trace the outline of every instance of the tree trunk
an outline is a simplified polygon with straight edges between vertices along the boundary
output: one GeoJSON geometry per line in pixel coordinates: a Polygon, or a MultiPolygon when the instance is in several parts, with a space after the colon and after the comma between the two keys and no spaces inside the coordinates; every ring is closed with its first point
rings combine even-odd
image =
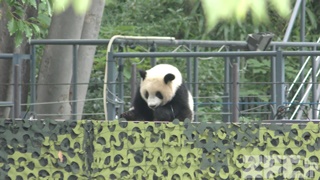
{"type": "MultiPolygon", "coordinates": [[[[84,84],[89,82],[95,53],[96,49],[96,46],[80,46],[78,52],[78,60],[77,75],[78,83],[82,83],[77,86],[78,99],[81,100],[85,99],[87,94],[88,84],[84,84]]],[[[102,17],[105,4],[105,0],[97,0],[93,2],[90,9],[87,13],[85,17],[84,24],[82,32],[81,39],[96,39],[98,38],[101,22],[102,17]]],[[[85,101],[79,101],[77,105],[77,113],[82,114],[85,101]]],[[[82,115],[78,115],[76,119],[82,119],[82,115]]]]}
{"type": "MultiPolygon", "coordinates": [[[[23,41],[21,45],[15,48],[14,40],[14,36],[10,36],[10,34],[7,28],[7,24],[9,20],[6,13],[13,10],[3,1],[0,4],[0,12],[1,16],[0,23],[0,53],[25,53],[25,54],[29,53],[29,47],[27,43],[27,39],[24,37],[23,41]]],[[[13,101],[13,85],[9,85],[13,83],[13,74],[12,60],[7,59],[5,60],[0,60],[0,101],[13,101]]],[[[28,98],[28,91],[29,87],[28,83],[30,82],[30,61],[24,60],[20,61],[21,75],[21,84],[22,82],[21,91],[21,99],[22,103],[26,103],[28,98]]],[[[30,6],[25,8],[26,13],[24,19],[28,19],[30,17],[37,17],[37,10],[33,7],[30,6]]],[[[9,108],[0,108],[0,117],[8,118],[10,110],[9,108]]],[[[22,106],[22,110],[26,110],[26,106],[22,106]]]]}
{"type": "MultiPolygon", "coordinates": [[[[6,1],[0,1],[0,12],[1,16],[0,23],[0,53],[12,53],[14,48],[14,40],[10,35],[7,28],[7,24],[9,20],[6,13],[10,11],[10,9],[5,2],[6,1]]],[[[7,99],[7,92],[10,85],[10,77],[12,66],[12,61],[8,59],[0,59],[0,101],[6,101],[7,99]]],[[[4,117],[7,118],[7,115],[4,114],[4,107],[0,107],[0,117],[4,117]]]]}
{"type": "MultiPolygon", "coordinates": [[[[31,59],[29,60],[23,60],[21,63],[21,84],[22,82],[21,89],[21,102],[22,104],[26,104],[28,100],[30,85],[30,67],[31,59]]],[[[27,40],[26,36],[23,40],[22,44],[20,45],[19,50],[20,53],[29,54],[30,52],[30,46],[28,42],[28,38],[27,40]]],[[[31,17],[37,17],[38,15],[38,10],[31,6],[28,6],[26,9],[25,19],[29,19],[31,17]]],[[[22,106],[21,109],[23,111],[27,111],[27,106],[22,106]]]]}
{"type": "MultiPolygon", "coordinates": [[[[36,112],[40,118],[70,119],[71,109],[70,103],[68,102],[69,98],[70,83],[72,76],[72,45],[47,45],[45,48],[40,69],[37,90],[37,103],[52,103],[43,105],[36,106],[36,112]]],[[[84,20],[84,15],[76,15],[72,7],[69,7],[66,11],[60,14],[56,14],[52,17],[52,21],[50,26],[48,39],[80,39],[84,20]]]]}

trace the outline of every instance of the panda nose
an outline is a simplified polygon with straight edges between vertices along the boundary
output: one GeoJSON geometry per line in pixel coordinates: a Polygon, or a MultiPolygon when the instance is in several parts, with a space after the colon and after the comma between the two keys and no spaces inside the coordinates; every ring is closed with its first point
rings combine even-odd
{"type": "Polygon", "coordinates": [[[155,109],[156,107],[156,105],[150,105],[148,106],[152,109],[155,109]]]}

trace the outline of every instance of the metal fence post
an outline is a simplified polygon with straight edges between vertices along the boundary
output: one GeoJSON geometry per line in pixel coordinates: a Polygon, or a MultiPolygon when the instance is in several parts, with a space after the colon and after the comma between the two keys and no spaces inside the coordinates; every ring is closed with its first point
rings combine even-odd
{"type": "MultiPolygon", "coordinates": [[[[230,64],[230,57],[225,57],[224,64],[224,91],[222,100],[223,102],[222,107],[223,105],[222,110],[223,111],[222,118],[223,122],[230,122],[230,64]]],[[[229,48],[227,47],[226,46],[226,51],[229,52],[229,48]]]]}
{"type": "MultiPolygon", "coordinates": [[[[199,91],[199,80],[198,73],[199,75],[198,62],[198,58],[196,57],[194,57],[194,66],[193,64],[194,70],[194,75],[193,73],[194,77],[193,76],[194,86],[193,90],[194,98],[194,121],[197,122],[198,122],[198,114],[197,116],[198,108],[199,91]]],[[[194,49],[195,52],[198,52],[198,46],[195,46],[194,49]]]]}
{"type": "MultiPolygon", "coordinates": [[[[275,108],[277,107],[275,101],[276,103],[276,96],[277,98],[276,91],[276,85],[277,87],[276,81],[277,83],[276,78],[277,75],[276,70],[276,60],[277,60],[275,56],[272,56],[271,59],[271,78],[272,86],[270,94],[271,94],[271,99],[272,105],[270,106],[274,106],[273,111],[271,113],[271,119],[275,119],[277,117],[275,117],[277,109],[275,108]]],[[[272,48],[273,51],[276,51],[277,49],[275,45],[273,45],[272,48]]]]}
{"type": "Polygon", "coordinates": [[[232,122],[239,122],[239,106],[238,108],[239,102],[239,78],[238,67],[238,63],[236,62],[237,63],[232,63],[232,96],[232,122]]]}
{"type": "MultiPolygon", "coordinates": [[[[300,6],[301,6],[300,23],[300,40],[301,42],[305,42],[305,25],[306,7],[306,0],[302,0],[300,6]]],[[[305,56],[301,56],[300,59],[300,69],[302,68],[305,61],[306,60],[305,56]]],[[[300,99],[302,99],[303,95],[305,91],[304,87],[302,87],[300,91],[299,98],[300,99]]],[[[302,71],[299,78],[301,82],[302,82],[305,77],[305,73],[306,72],[302,71]]],[[[299,47],[300,51],[302,51],[306,48],[303,47],[299,47]]]]}
{"type": "Polygon", "coordinates": [[[73,102],[72,103],[72,114],[73,114],[72,118],[73,120],[77,120],[77,98],[78,100],[77,93],[77,62],[78,58],[77,51],[77,45],[74,44],[73,47],[73,64],[72,68],[73,72],[72,81],[72,91],[73,89],[72,98],[73,102]]]}
{"type": "Polygon", "coordinates": [[[285,62],[284,60],[283,53],[281,50],[277,50],[276,53],[276,59],[275,66],[276,74],[275,72],[276,78],[276,88],[275,92],[276,104],[275,109],[276,111],[279,107],[285,105],[283,104],[285,101],[285,86],[284,81],[285,83],[285,77],[284,66],[285,62]]]}
{"type": "Polygon", "coordinates": [[[116,112],[115,105],[115,95],[116,91],[115,84],[115,77],[116,63],[113,54],[113,52],[109,52],[108,55],[108,67],[107,90],[107,110],[108,120],[114,120],[115,118],[115,110],[116,112]]]}
{"type": "MultiPolygon", "coordinates": [[[[121,58],[120,56],[118,63],[118,67],[119,65],[118,69],[119,75],[118,73],[119,81],[119,97],[122,101],[124,98],[124,77],[123,73],[124,69],[124,58],[121,58]]],[[[120,114],[124,112],[124,104],[122,103],[120,103],[119,111],[118,113],[120,114]]],[[[124,44],[120,44],[119,46],[119,50],[117,51],[122,52],[124,51],[124,44]]]]}
{"type": "Polygon", "coordinates": [[[14,119],[21,118],[21,89],[20,78],[21,74],[20,70],[20,66],[19,64],[15,64],[14,67],[14,111],[14,119]]]}
{"type": "Polygon", "coordinates": [[[13,54],[13,60],[12,65],[13,63],[13,69],[14,85],[13,92],[14,90],[13,99],[14,97],[13,103],[14,101],[14,106],[12,112],[13,110],[13,118],[16,119],[21,117],[21,95],[20,72],[20,55],[18,54],[13,54]]]}
{"type": "MultiPolygon", "coordinates": [[[[196,82],[194,81],[192,81],[192,68],[191,57],[187,57],[186,59],[187,73],[187,87],[190,92],[192,92],[192,82],[196,82]]],[[[191,50],[192,46],[190,43],[188,46],[189,50],[190,48],[191,50]]],[[[194,71],[196,67],[194,65],[194,71]]]]}
{"type": "Polygon", "coordinates": [[[132,64],[131,67],[131,80],[130,78],[131,92],[130,90],[131,94],[131,106],[132,106],[134,98],[136,93],[137,87],[137,83],[136,72],[137,74],[136,69],[136,64],[132,64]]]}
{"type": "MultiPolygon", "coordinates": [[[[317,119],[317,108],[318,104],[317,95],[317,79],[318,63],[316,61],[316,57],[314,56],[312,56],[312,76],[311,74],[312,80],[312,88],[311,92],[312,94],[311,98],[312,100],[311,104],[312,110],[311,109],[312,115],[312,119],[317,119]]],[[[312,49],[315,51],[318,49],[315,47],[312,49]]]]}
{"type": "MultiPolygon", "coordinates": [[[[150,49],[150,52],[156,52],[157,50],[157,46],[155,42],[153,42],[150,49]]],[[[151,62],[151,67],[154,67],[156,64],[156,57],[151,57],[151,61],[150,64],[151,62]]]]}
{"type": "Polygon", "coordinates": [[[31,82],[30,91],[30,103],[31,103],[30,107],[30,111],[33,112],[35,111],[35,107],[34,103],[36,102],[36,49],[35,45],[31,45],[31,52],[30,69],[30,84],[31,82]]]}

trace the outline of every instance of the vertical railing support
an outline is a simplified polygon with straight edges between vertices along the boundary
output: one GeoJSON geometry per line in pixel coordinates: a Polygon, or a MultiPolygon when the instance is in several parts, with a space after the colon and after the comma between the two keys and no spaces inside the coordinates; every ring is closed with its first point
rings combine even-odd
{"type": "Polygon", "coordinates": [[[31,82],[30,91],[30,103],[31,103],[30,107],[30,111],[33,112],[35,111],[35,107],[34,103],[36,102],[36,49],[35,45],[31,45],[31,53],[30,70],[30,84],[31,82]]]}
{"type": "MultiPolygon", "coordinates": [[[[192,82],[196,82],[194,81],[192,81],[192,67],[191,58],[189,57],[186,58],[187,74],[187,87],[191,93],[192,91],[192,82]]],[[[188,50],[189,49],[191,50],[192,47],[190,43],[188,46],[188,50]]],[[[194,68],[196,68],[195,65],[194,68]]]]}
{"type": "MultiPolygon", "coordinates": [[[[311,98],[312,100],[311,104],[312,110],[311,109],[312,115],[312,119],[317,119],[317,109],[318,105],[317,94],[317,79],[318,63],[316,61],[316,56],[312,56],[312,76],[311,74],[312,80],[312,94],[311,98]]],[[[316,51],[317,51],[317,47],[314,47],[313,50],[316,51]]]]}
{"type": "Polygon", "coordinates": [[[21,118],[21,87],[20,78],[21,74],[20,70],[20,66],[19,64],[15,64],[14,67],[14,111],[14,119],[21,118]]]}
{"type": "Polygon", "coordinates": [[[130,81],[131,89],[131,107],[133,102],[136,92],[137,88],[136,85],[137,87],[136,68],[136,64],[132,64],[131,67],[131,77],[130,81]]]}
{"type": "MultiPolygon", "coordinates": [[[[230,122],[230,57],[225,57],[224,64],[224,91],[222,100],[223,102],[222,108],[223,114],[222,116],[223,122],[230,122]]],[[[227,53],[229,50],[229,49],[227,46],[226,49],[227,53]]]]}
{"type": "MultiPolygon", "coordinates": [[[[194,72],[193,76],[194,75],[193,79],[194,85],[193,91],[194,97],[194,121],[197,122],[198,122],[198,114],[197,116],[198,108],[199,91],[199,78],[198,74],[199,74],[198,62],[198,58],[196,57],[194,57],[194,62],[193,66],[194,68],[194,72]]],[[[194,49],[195,52],[198,52],[198,46],[195,46],[194,49]]]]}
{"type": "Polygon", "coordinates": [[[239,80],[238,65],[238,63],[232,63],[232,91],[233,89],[232,98],[232,122],[239,122],[239,82],[238,84],[239,80]]]}
{"type": "MultiPolygon", "coordinates": [[[[275,118],[276,112],[276,97],[277,99],[276,90],[277,89],[276,86],[277,86],[276,81],[277,83],[276,76],[277,76],[276,71],[276,60],[277,60],[275,56],[272,56],[271,59],[271,79],[272,85],[271,92],[272,90],[271,95],[271,102],[274,103],[270,105],[275,107],[271,109],[273,109],[273,110],[271,114],[271,119],[275,119],[276,117],[275,118]]],[[[277,49],[275,45],[273,45],[272,48],[273,51],[276,51],[277,49]]]]}
{"type": "Polygon", "coordinates": [[[18,54],[13,54],[12,60],[12,69],[13,75],[12,73],[13,81],[13,105],[12,114],[14,119],[20,118],[21,116],[21,96],[20,79],[20,55],[18,54]]]}
{"type": "MultiPolygon", "coordinates": [[[[157,46],[155,42],[153,42],[150,49],[150,52],[156,52],[157,50],[157,46]]],[[[150,65],[151,63],[151,67],[154,67],[156,64],[156,57],[152,57],[151,60],[150,65]]]]}
{"type": "Polygon", "coordinates": [[[108,55],[108,69],[107,88],[107,110],[108,120],[114,120],[115,118],[116,113],[115,104],[115,96],[116,92],[115,83],[115,75],[116,63],[113,54],[113,52],[109,52],[108,55]]]}
{"type": "Polygon", "coordinates": [[[277,113],[278,108],[284,105],[285,99],[285,83],[284,85],[285,79],[285,72],[284,66],[285,62],[283,56],[283,54],[281,50],[277,50],[275,65],[275,75],[276,83],[275,87],[276,87],[275,93],[277,93],[273,96],[275,96],[275,110],[276,112],[274,113],[277,113]]]}
{"type": "MultiPolygon", "coordinates": [[[[124,77],[123,73],[124,69],[124,59],[121,57],[120,56],[118,63],[118,67],[119,65],[118,69],[119,75],[118,74],[119,80],[119,99],[123,100],[124,98],[124,77]]],[[[124,104],[122,103],[120,103],[119,110],[119,112],[117,113],[122,114],[124,111],[124,104]]],[[[120,44],[119,47],[118,51],[121,52],[125,51],[124,50],[124,44],[120,44]]]]}
{"type": "Polygon", "coordinates": [[[78,58],[77,51],[77,45],[74,44],[73,47],[73,64],[72,68],[73,72],[72,81],[72,114],[73,114],[72,118],[73,120],[77,120],[77,98],[78,100],[77,93],[77,62],[78,58]]]}
{"type": "MultiPolygon", "coordinates": [[[[300,7],[301,5],[300,24],[300,42],[305,42],[305,25],[306,7],[306,0],[302,0],[300,7]]],[[[305,62],[306,61],[305,56],[301,56],[300,59],[300,69],[302,68],[305,62]]],[[[304,95],[305,89],[306,88],[302,87],[299,93],[299,99],[302,99],[303,95],[304,95]]],[[[305,75],[304,71],[302,71],[299,78],[300,80],[301,83],[305,77],[305,75]]],[[[302,51],[306,48],[303,47],[298,48],[302,51]]]]}

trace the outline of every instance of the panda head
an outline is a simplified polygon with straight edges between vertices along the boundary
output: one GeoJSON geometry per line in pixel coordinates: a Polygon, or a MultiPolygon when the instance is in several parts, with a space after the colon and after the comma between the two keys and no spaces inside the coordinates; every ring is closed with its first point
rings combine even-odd
{"type": "Polygon", "coordinates": [[[140,90],[140,94],[147,104],[149,108],[154,109],[159,106],[162,106],[170,102],[175,95],[177,89],[181,86],[182,82],[182,77],[180,71],[175,67],[171,65],[167,64],[160,64],[146,71],[142,70],[139,71],[141,78],[140,90]]]}

